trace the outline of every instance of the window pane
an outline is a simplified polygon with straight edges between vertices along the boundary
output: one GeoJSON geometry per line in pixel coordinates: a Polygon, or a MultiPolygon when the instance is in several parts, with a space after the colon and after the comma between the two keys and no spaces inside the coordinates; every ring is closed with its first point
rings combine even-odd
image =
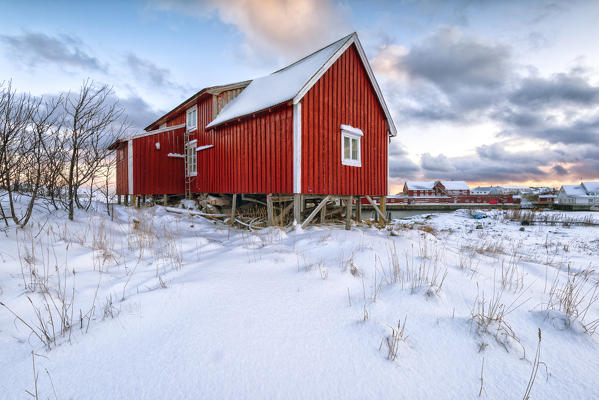
{"type": "Polygon", "coordinates": [[[344,137],[344,151],[343,158],[345,159],[349,159],[350,157],[350,138],[348,137],[344,137]]]}
{"type": "Polygon", "coordinates": [[[352,139],[352,160],[358,160],[358,140],[356,139],[352,139]]]}

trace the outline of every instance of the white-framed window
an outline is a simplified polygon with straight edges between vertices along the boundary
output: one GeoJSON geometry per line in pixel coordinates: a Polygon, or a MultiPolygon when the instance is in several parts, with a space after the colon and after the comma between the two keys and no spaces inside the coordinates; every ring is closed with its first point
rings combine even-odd
{"type": "Polygon", "coordinates": [[[189,108],[186,113],[186,126],[189,131],[193,130],[197,128],[197,106],[192,106],[194,107],[189,108]]]}
{"type": "Polygon", "coordinates": [[[197,176],[197,153],[196,149],[197,145],[197,140],[193,140],[186,144],[185,155],[187,168],[186,172],[186,176],[197,176]]]}
{"type": "Polygon", "coordinates": [[[347,125],[341,125],[341,145],[342,165],[361,167],[361,139],[364,134],[360,129],[347,125]]]}
{"type": "Polygon", "coordinates": [[[166,122],[162,123],[159,127],[159,129],[162,129],[167,127],[167,123],[166,122]]]}

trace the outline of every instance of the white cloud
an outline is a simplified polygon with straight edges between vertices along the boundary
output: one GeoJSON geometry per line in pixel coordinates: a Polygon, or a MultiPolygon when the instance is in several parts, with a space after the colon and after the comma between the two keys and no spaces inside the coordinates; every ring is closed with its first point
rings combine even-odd
{"type": "Polygon", "coordinates": [[[281,56],[287,60],[301,56],[339,38],[351,31],[350,17],[352,12],[345,6],[332,0],[179,0],[174,2],[159,1],[155,2],[159,8],[179,10],[201,18],[216,16],[225,23],[235,26],[246,38],[242,48],[248,57],[276,57],[281,56]]]}

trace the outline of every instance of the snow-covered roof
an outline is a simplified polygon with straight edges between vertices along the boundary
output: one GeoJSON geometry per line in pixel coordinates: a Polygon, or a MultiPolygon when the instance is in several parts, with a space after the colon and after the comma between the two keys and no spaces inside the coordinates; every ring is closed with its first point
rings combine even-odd
{"type": "Polygon", "coordinates": [[[282,69],[271,74],[254,80],[234,99],[227,105],[207,127],[215,126],[229,120],[256,112],[277,105],[294,98],[302,88],[318,71],[345,43],[351,35],[345,37],[322,49],[282,69]]]}
{"type": "Polygon", "coordinates": [[[588,182],[582,182],[581,185],[586,189],[587,193],[599,193],[599,182],[590,182],[586,181],[588,182]]]}
{"type": "Polygon", "coordinates": [[[380,90],[355,32],[327,46],[292,64],[269,75],[255,79],[236,97],[223,108],[213,121],[208,124],[206,128],[214,127],[228,121],[260,111],[293,100],[294,105],[298,103],[305,94],[333,63],[351,44],[355,44],[387,118],[391,135],[395,136],[396,130],[380,90]]]}
{"type": "Polygon", "coordinates": [[[434,186],[435,182],[433,181],[413,181],[411,182],[406,182],[405,185],[407,186],[408,190],[432,190],[434,186]]]}
{"type": "Polygon", "coordinates": [[[464,181],[441,181],[441,182],[446,189],[447,190],[457,191],[458,190],[469,190],[469,188],[468,184],[464,181]]]}
{"type": "Polygon", "coordinates": [[[587,193],[583,186],[579,185],[563,185],[562,188],[563,192],[568,196],[581,197],[587,197],[587,193]]]}
{"type": "Polygon", "coordinates": [[[469,190],[468,184],[464,181],[413,181],[411,182],[406,182],[408,190],[432,190],[437,182],[439,182],[446,188],[444,189],[454,191],[461,190],[469,190]]]}

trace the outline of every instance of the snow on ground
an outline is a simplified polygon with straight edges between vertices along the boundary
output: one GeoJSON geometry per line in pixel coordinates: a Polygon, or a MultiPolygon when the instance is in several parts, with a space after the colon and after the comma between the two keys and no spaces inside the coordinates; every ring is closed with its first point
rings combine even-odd
{"type": "Polygon", "coordinates": [[[29,227],[0,233],[0,301],[37,330],[36,308],[55,341],[46,346],[5,307],[0,307],[0,388],[1,398],[22,398],[35,387],[31,351],[34,351],[40,398],[340,398],[353,399],[376,398],[444,399],[485,398],[522,398],[530,378],[538,342],[538,327],[542,332],[539,370],[532,391],[532,398],[599,398],[599,336],[588,332],[599,317],[599,303],[590,300],[597,290],[597,273],[578,274],[572,285],[587,297],[578,305],[579,317],[567,316],[556,301],[558,290],[573,274],[599,265],[599,227],[592,226],[525,225],[504,220],[502,211],[489,212],[486,219],[474,220],[465,211],[412,218],[397,222],[394,231],[363,227],[347,231],[335,225],[292,231],[273,228],[255,232],[236,229],[198,217],[171,214],[161,207],[139,210],[116,206],[113,219],[99,212],[77,213],[75,222],[68,222],[61,211],[49,216],[40,208],[29,227]],[[506,315],[486,326],[472,314],[486,312],[493,301],[506,315]],[[73,328],[60,335],[61,297],[66,305],[64,314],[73,328]],[[46,303],[52,311],[55,335],[47,318],[46,303]]]}

